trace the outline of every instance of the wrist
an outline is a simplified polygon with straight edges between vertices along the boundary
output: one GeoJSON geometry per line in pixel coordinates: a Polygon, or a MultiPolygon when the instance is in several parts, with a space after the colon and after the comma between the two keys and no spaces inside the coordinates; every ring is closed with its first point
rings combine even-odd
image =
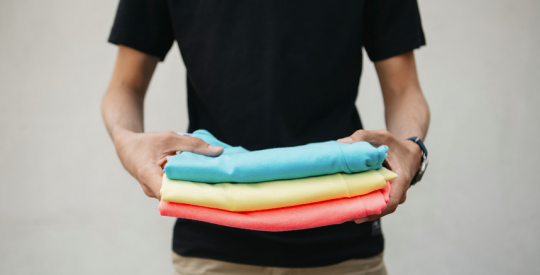
{"type": "MultiPolygon", "coordinates": [[[[428,163],[429,163],[427,157],[428,154],[427,149],[420,138],[418,137],[412,137],[408,139],[408,140],[412,141],[417,144],[421,151],[421,158],[419,161],[419,166],[414,175],[414,176],[411,181],[410,185],[414,185],[415,184],[421,180],[426,170],[428,163]]],[[[410,162],[417,163],[415,162],[419,159],[414,159],[410,162]]]]}
{"type": "Polygon", "coordinates": [[[416,174],[416,173],[420,168],[422,157],[422,151],[418,144],[411,140],[406,140],[405,143],[406,148],[407,146],[408,152],[408,153],[411,157],[411,171],[412,175],[416,174]]]}
{"type": "Polygon", "coordinates": [[[115,131],[113,135],[111,135],[112,139],[114,144],[117,149],[127,142],[125,141],[127,140],[131,140],[137,133],[134,132],[126,129],[120,128],[115,131]]]}

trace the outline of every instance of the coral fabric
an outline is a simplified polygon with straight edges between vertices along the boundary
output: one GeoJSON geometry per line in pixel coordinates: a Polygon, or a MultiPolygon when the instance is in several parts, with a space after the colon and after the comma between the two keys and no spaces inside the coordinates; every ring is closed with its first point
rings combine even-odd
{"type": "Polygon", "coordinates": [[[277,148],[255,151],[249,151],[241,147],[233,147],[218,140],[205,130],[198,130],[193,133],[193,137],[199,137],[211,144],[225,147],[224,153],[217,157],[211,157],[188,152],[184,152],[169,159],[164,169],[165,174],[171,179],[210,183],[229,182],[242,182],[247,183],[286,179],[292,179],[338,173],[356,173],[371,170],[380,169],[387,154],[388,147],[383,145],[377,148],[366,142],[358,142],[349,144],[330,141],[293,147],[277,148]]]}
{"type": "Polygon", "coordinates": [[[164,201],[189,204],[232,211],[251,211],[271,209],[312,203],[341,198],[348,198],[366,194],[385,187],[387,181],[394,179],[398,176],[385,168],[353,174],[336,174],[289,180],[283,180],[254,183],[223,183],[211,184],[167,179],[165,174],[162,179],[161,198],[164,201]]]}
{"type": "Polygon", "coordinates": [[[202,221],[226,226],[253,230],[266,231],[285,231],[305,229],[342,223],[353,219],[381,213],[389,199],[389,195],[391,187],[389,182],[387,182],[385,188],[367,194],[352,198],[345,198],[297,206],[259,211],[241,212],[236,212],[185,204],[174,203],[162,201],[159,206],[159,210],[161,215],[202,221]]]}

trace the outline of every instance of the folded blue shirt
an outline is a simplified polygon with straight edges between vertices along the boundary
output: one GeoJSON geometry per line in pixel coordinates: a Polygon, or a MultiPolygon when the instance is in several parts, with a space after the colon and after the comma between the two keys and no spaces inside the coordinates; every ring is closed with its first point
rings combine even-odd
{"type": "Polygon", "coordinates": [[[388,147],[384,145],[377,148],[366,142],[357,142],[352,144],[340,143],[333,141],[322,142],[293,147],[276,148],[256,151],[249,151],[241,147],[233,147],[218,140],[206,130],[198,130],[193,133],[193,137],[200,138],[209,144],[225,147],[222,155],[215,157],[205,156],[189,152],[184,152],[169,159],[164,169],[166,176],[170,179],[212,183],[227,182],[257,182],[286,179],[292,179],[338,173],[353,173],[371,170],[380,169],[384,160],[387,156],[388,147]]]}

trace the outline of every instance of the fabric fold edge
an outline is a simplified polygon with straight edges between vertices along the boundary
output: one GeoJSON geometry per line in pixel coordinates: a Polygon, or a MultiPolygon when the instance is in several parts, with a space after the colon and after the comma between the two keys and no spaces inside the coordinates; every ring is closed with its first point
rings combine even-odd
{"type": "MultiPolygon", "coordinates": [[[[264,196],[265,192],[272,191],[272,188],[264,188],[265,184],[267,187],[275,181],[252,183],[230,183],[210,184],[186,181],[168,179],[164,173],[162,180],[161,192],[163,201],[188,204],[214,208],[229,211],[239,212],[264,210],[301,205],[348,197],[349,198],[367,194],[376,190],[383,188],[388,180],[396,179],[397,175],[385,168],[358,173],[350,174],[341,173],[314,177],[312,178],[338,176],[347,193],[342,195],[326,196],[321,197],[321,190],[317,191],[312,195],[319,198],[309,199],[305,197],[301,199],[282,202],[272,200],[272,196],[269,197],[270,202],[266,204],[246,205],[238,205],[239,198],[236,197],[238,192],[245,194],[245,190],[234,191],[235,188],[249,188],[252,190],[256,190],[258,186],[263,187],[257,191],[262,192],[261,198],[265,198],[264,196]],[[192,192],[196,194],[212,188],[210,192],[217,199],[213,199],[211,194],[207,203],[201,203],[201,197],[194,199],[183,199],[173,194],[181,194],[186,192],[192,192]],[[220,198],[219,193],[228,194],[220,198]],[[180,188],[182,192],[178,190],[180,188]]],[[[305,181],[307,178],[302,179],[282,180],[275,182],[283,186],[287,183],[296,185],[297,190],[308,186],[305,181]]],[[[252,194],[256,196],[256,192],[252,194]]]]}
{"type": "Polygon", "coordinates": [[[379,214],[386,206],[391,188],[390,183],[386,182],[385,188],[360,196],[353,198],[345,198],[304,205],[259,211],[243,212],[234,212],[223,210],[178,203],[162,201],[159,205],[158,209],[161,215],[202,221],[225,226],[262,231],[269,231],[273,232],[305,229],[341,223],[349,221],[356,218],[360,218],[370,214],[379,214]]]}

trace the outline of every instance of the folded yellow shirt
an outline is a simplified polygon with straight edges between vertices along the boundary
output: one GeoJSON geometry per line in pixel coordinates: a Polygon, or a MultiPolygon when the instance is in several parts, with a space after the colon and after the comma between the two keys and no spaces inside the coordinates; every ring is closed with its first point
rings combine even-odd
{"type": "Polygon", "coordinates": [[[189,204],[238,212],[272,209],[318,202],[334,199],[352,197],[366,194],[385,187],[387,181],[397,178],[396,174],[382,167],[381,169],[352,174],[339,173],[335,174],[288,180],[282,180],[254,183],[221,183],[211,184],[168,179],[165,174],[163,175],[161,192],[163,201],[189,204]]]}

